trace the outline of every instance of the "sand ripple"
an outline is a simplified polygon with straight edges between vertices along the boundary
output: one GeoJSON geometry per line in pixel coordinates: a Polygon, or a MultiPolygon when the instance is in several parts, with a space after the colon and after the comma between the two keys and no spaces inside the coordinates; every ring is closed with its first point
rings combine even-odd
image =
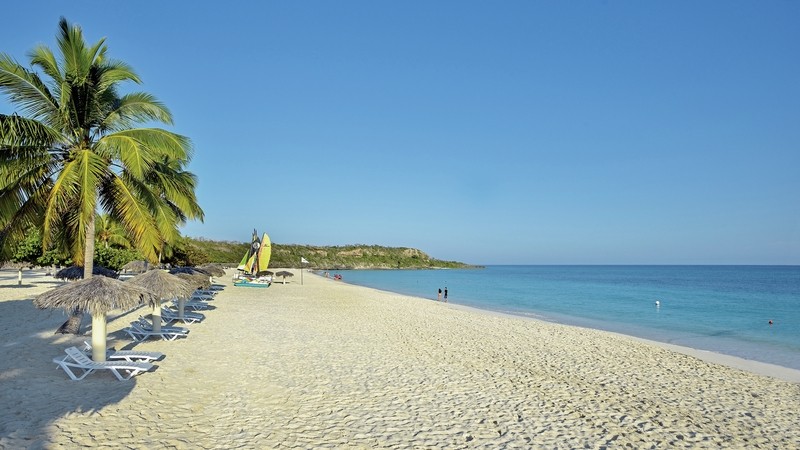
{"type": "MultiPolygon", "coordinates": [[[[708,363],[645,343],[602,332],[474,312],[443,304],[359,288],[306,275],[303,287],[296,280],[264,290],[230,287],[215,299],[216,306],[204,323],[192,325],[189,339],[171,342],[151,341],[136,348],[167,353],[156,372],[138,376],[133,383],[120,383],[108,374],[93,375],[81,383],[71,382],[48,361],[77,337],[54,337],[45,330],[58,319],[19,303],[18,319],[40,323],[41,333],[6,347],[7,357],[0,369],[4,410],[0,424],[0,445],[4,448],[70,448],[100,445],[111,448],[348,448],[447,449],[550,448],[799,448],[800,440],[800,385],[708,363]]],[[[5,343],[24,332],[25,325],[3,318],[5,343]]],[[[125,318],[110,323],[110,332],[123,328],[125,318]]],[[[120,334],[112,333],[117,348],[127,344],[120,334]]]]}

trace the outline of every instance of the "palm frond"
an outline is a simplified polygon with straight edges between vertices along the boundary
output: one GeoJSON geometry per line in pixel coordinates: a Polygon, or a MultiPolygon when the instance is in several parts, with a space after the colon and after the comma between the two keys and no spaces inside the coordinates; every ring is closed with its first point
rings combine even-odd
{"type": "Polygon", "coordinates": [[[150,260],[157,260],[157,249],[161,247],[162,240],[155,223],[152,213],[140,198],[139,192],[123,181],[120,177],[115,176],[107,179],[101,189],[103,193],[101,200],[103,208],[117,218],[125,229],[136,247],[144,257],[150,260]]]}
{"type": "Polygon", "coordinates": [[[141,128],[124,130],[103,136],[97,143],[97,149],[115,159],[121,161],[128,171],[134,176],[143,177],[156,161],[164,157],[181,160],[188,160],[191,154],[191,146],[189,138],[157,128],[141,128]]]}
{"type": "Polygon", "coordinates": [[[15,114],[9,115],[0,114],[0,152],[7,154],[20,149],[30,151],[50,147],[61,138],[60,133],[55,129],[39,121],[19,116],[15,114]]]}
{"type": "Polygon", "coordinates": [[[57,118],[59,106],[45,85],[37,74],[24,68],[9,56],[5,54],[0,54],[0,92],[5,93],[10,103],[16,105],[25,116],[39,120],[51,121],[57,118]]]}
{"type": "Polygon", "coordinates": [[[59,34],[57,37],[57,43],[61,51],[63,58],[63,68],[65,80],[74,85],[82,85],[86,83],[90,75],[90,71],[97,56],[101,51],[104,45],[104,38],[87,50],[81,27],[74,25],[70,26],[66,20],[62,17],[59,22],[59,34]]]}
{"type": "Polygon", "coordinates": [[[51,49],[43,45],[35,47],[29,54],[32,67],[39,67],[45,74],[51,78],[51,88],[59,88],[61,83],[64,81],[58,61],[51,49]]]}
{"type": "Polygon", "coordinates": [[[204,214],[197,201],[195,190],[197,182],[196,174],[182,170],[182,164],[174,160],[162,161],[154,165],[154,169],[149,173],[146,180],[151,189],[156,191],[178,211],[178,216],[181,220],[181,224],[185,223],[186,219],[195,219],[203,221],[204,214]]]}
{"type": "Polygon", "coordinates": [[[117,85],[122,82],[129,81],[140,84],[141,80],[132,67],[121,61],[111,60],[106,61],[104,60],[101,65],[102,69],[102,75],[98,81],[97,87],[99,91],[104,91],[109,88],[117,85]]]}
{"type": "Polygon", "coordinates": [[[172,117],[168,109],[153,96],[145,93],[131,93],[120,98],[116,108],[108,114],[102,124],[103,127],[112,130],[118,130],[127,129],[134,124],[150,121],[156,121],[167,124],[172,124],[172,117]]]}

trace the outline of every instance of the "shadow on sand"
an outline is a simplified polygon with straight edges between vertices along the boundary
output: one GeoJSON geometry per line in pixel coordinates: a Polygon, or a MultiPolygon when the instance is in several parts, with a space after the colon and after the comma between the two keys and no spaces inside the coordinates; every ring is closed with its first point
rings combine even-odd
{"type": "MultiPolygon", "coordinates": [[[[30,298],[0,302],[0,368],[0,404],[4,410],[0,415],[0,448],[46,448],[51,437],[64,432],[53,425],[58,419],[73,413],[96,412],[125,398],[137,383],[136,379],[120,382],[109,371],[95,372],[80,381],[73,381],[51,361],[55,357],[64,356],[64,349],[71,346],[83,347],[83,340],[90,340],[88,327],[83,326],[81,335],[53,334],[67,316],[61,311],[35,309],[30,298]]],[[[6,290],[6,298],[10,297],[9,291],[18,288],[14,279],[14,286],[5,279],[0,286],[0,292],[6,290]]],[[[124,320],[142,310],[135,310],[109,318],[109,322],[124,320]]],[[[113,340],[113,332],[108,339],[113,340]]]]}

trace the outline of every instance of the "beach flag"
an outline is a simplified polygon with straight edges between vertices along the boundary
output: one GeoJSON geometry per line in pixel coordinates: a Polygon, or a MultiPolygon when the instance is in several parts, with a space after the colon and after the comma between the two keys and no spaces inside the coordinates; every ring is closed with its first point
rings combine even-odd
{"type": "Polygon", "coordinates": [[[307,260],[303,257],[301,257],[301,263],[307,264],[309,263],[308,260],[307,260]]]}

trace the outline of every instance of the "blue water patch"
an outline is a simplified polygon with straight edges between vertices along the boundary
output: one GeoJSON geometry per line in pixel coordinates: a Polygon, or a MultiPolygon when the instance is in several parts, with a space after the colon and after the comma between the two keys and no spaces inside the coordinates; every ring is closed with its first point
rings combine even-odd
{"type": "Polygon", "coordinates": [[[436,300],[438,288],[447,289],[450,302],[491,310],[541,318],[552,321],[606,330],[800,369],[800,266],[489,266],[484,269],[454,270],[360,270],[339,272],[346,282],[436,300]]]}

